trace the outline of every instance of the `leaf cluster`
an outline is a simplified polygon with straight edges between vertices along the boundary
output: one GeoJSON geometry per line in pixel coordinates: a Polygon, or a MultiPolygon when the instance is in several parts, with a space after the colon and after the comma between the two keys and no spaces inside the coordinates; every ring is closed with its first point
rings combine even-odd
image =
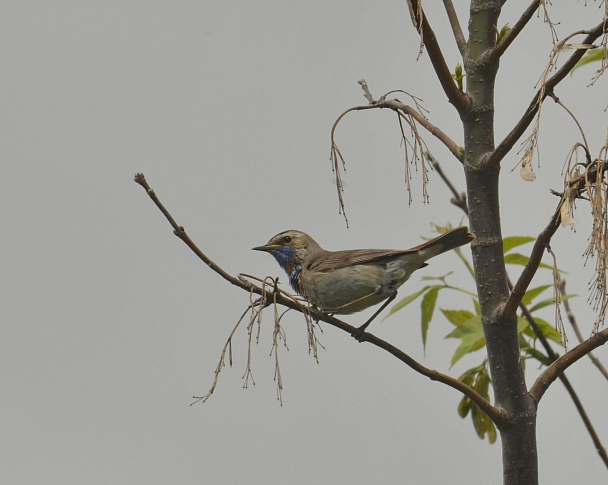
{"type": "MultiPolygon", "coordinates": [[[[429,326],[437,307],[438,296],[441,291],[455,291],[465,295],[472,301],[472,309],[456,309],[438,308],[454,328],[444,337],[461,340],[451,359],[451,367],[463,357],[484,348],[486,343],[482,323],[480,306],[476,294],[464,288],[451,285],[446,281],[452,272],[443,276],[423,277],[424,280],[434,282],[411,294],[406,296],[393,306],[387,317],[420,299],[422,344],[425,348],[429,326]]],[[[554,326],[538,316],[538,312],[547,307],[555,305],[554,295],[547,296],[547,291],[553,288],[553,284],[547,284],[528,289],[522,299],[522,304],[527,311],[518,316],[517,325],[522,362],[529,360],[537,361],[540,366],[549,365],[552,360],[537,345],[539,337],[532,324],[538,328],[546,340],[552,341],[562,347],[564,346],[562,335],[554,326]]],[[[458,405],[458,414],[464,418],[470,413],[476,433],[482,439],[487,436],[489,443],[494,443],[497,435],[494,423],[465,395],[458,405]]],[[[492,383],[487,366],[486,357],[481,363],[467,370],[458,379],[471,387],[488,400],[492,383]]],[[[514,251],[515,248],[534,241],[533,237],[516,236],[503,239],[503,251],[506,264],[526,266],[530,257],[514,251]]],[[[471,265],[462,252],[457,250],[458,255],[474,278],[471,265]]],[[[539,267],[553,271],[553,267],[542,263],[539,267]]],[[[567,299],[574,295],[564,295],[561,299],[567,299]]]]}

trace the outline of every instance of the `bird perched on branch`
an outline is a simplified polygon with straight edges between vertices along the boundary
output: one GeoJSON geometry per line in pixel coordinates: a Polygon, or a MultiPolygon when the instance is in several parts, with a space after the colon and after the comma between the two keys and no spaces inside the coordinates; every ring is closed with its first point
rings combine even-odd
{"type": "Polygon", "coordinates": [[[360,335],[378,314],[396,297],[398,288],[407,281],[413,272],[427,265],[426,261],[433,257],[471,242],[475,238],[465,226],[456,228],[422,244],[407,250],[391,250],[375,249],[328,251],[321,248],[315,240],[305,233],[295,230],[290,230],[277,234],[265,245],[252,249],[271,253],[289,277],[289,283],[296,292],[323,311],[332,314],[352,314],[384,301],[383,305],[356,331],[360,335]]]}

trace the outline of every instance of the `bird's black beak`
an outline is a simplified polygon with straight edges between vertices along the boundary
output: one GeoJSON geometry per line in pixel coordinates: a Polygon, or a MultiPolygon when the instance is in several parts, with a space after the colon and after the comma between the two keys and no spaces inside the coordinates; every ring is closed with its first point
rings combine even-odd
{"type": "Polygon", "coordinates": [[[273,250],[274,248],[275,247],[271,246],[263,245],[265,246],[260,246],[252,248],[252,250],[267,252],[269,252],[273,250]]]}

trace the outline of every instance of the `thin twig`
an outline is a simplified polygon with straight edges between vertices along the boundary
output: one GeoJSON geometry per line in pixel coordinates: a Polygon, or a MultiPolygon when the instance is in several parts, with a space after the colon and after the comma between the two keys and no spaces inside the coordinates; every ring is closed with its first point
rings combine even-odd
{"type": "Polygon", "coordinates": [[[542,0],[533,0],[518,20],[501,41],[488,55],[488,60],[491,64],[495,62],[501,57],[527,24],[542,2],[542,0]]]}
{"type": "MultiPolygon", "coordinates": [[[[575,334],[580,344],[583,342],[583,337],[574,315],[571,309],[569,302],[567,298],[562,298],[562,302],[566,313],[567,318],[572,327],[575,334]]],[[[590,359],[603,376],[608,380],[608,371],[595,355],[591,351],[588,355],[590,359]]],[[[562,297],[566,296],[566,281],[562,279],[560,282],[559,289],[562,297]]]]}
{"type": "Polygon", "coordinates": [[[548,248],[552,237],[559,227],[561,219],[561,207],[563,200],[561,199],[549,223],[537,238],[529,258],[528,262],[514,286],[504,307],[502,312],[503,318],[508,319],[514,318],[518,307],[519,307],[522,299],[526,292],[540,265],[544,253],[548,248]]]}
{"type": "Polygon", "coordinates": [[[580,123],[572,111],[563,104],[556,94],[552,92],[547,95],[553,99],[555,103],[562,107],[570,116],[576,124],[579,131],[584,142],[584,147],[587,154],[591,153],[590,152],[589,144],[588,144],[586,136],[582,127],[580,123]]]}
{"type": "Polygon", "coordinates": [[[530,394],[537,403],[539,402],[550,385],[572,365],[596,348],[605,344],[608,340],[608,329],[605,329],[593,335],[588,339],[560,357],[540,375],[530,390],[530,394]]]}
{"type": "Polygon", "coordinates": [[[458,48],[460,52],[461,56],[465,57],[467,46],[467,42],[460,25],[452,0],[443,0],[445,10],[458,48]]]}
{"type": "MultiPolygon", "coordinates": [[[[414,96],[409,95],[414,101],[416,108],[405,104],[397,99],[387,100],[386,95],[375,101],[364,79],[358,81],[363,88],[366,99],[371,100],[369,105],[351,107],[340,114],[332,126],[330,134],[331,147],[330,152],[330,161],[335,178],[338,197],[339,213],[343,216],[348,228],[348,219],[346,214],[344,196],[344,188],[342,180],[342,171],[346,170],[345,160],[340,151],[335,139],[336,129],[341,120],[350,112],[374,109],[391,109],[398,114],[403,137],[406,143],[405,147],[407,151],[407,138],[405,137],[401,120],[405,120],[410,127],[414,139],[413,146],[413,153],[414,163],[419,157],[424,165],[424,143],[415,126],[414,121],[418,123],[444,144],[454,155],[458,160],[463,161],[464,150],[440,129],[432,124],[421,112],[422,108],[414,96]]],[[[423,188],[425,189],[424,168],[423,164],[423,188]]],[[[408,155],[406,151],[406,164],[408,155]]]]}
{"type": "Polygon", "coordinates": [[[559,227],[562,220],[562,206],[570,196],[579,197],[586,189],[590,181],[592,182],[598,174],[598,169],[603,174],[604,164],[598,161],[598,166],[587,170],[584,174],[569,181],[567,189],[562,195],[555,211],[550,221],[543,231],[538,236],[527,264],[522,272],[511,293],[508,300],[503,309],[503,318],[513,318],[521,301],[540,265],[545,250],[549,247],[551,239],[559,227]]]}
{"type": "MultiPolygon", "coordinates": [[[[382,99],[373,103],[374,104],[352,107],[345,111],[337,118],[332,127],[331,134],[332,146],[334,143],[335,135],[335,131],[340,120],[347,114],[353,111],[357,111],[373,109],[382,109],[387,108],[397,112],[403,113],[412,117],[432,135],[442,142],[458,160],[462,162],[463,156],[463,149],[439,128],[433,124],[416,109],[396,99],[389,100],[380,98],[382,99]]],[[[336,162],[344,160],[339,156],[333,164],[334,171],[336,168],[336,162]]]]}
{"type": "Polygon", "coordinates": [[[468,97],[457,86],[448,67],[438,42],[436,36],[429,23],[419,0],[408,0],[410,11],[415,28],[421,35],[423,44],[424,44],[438,79],[450,103],[454,105],[457,110],[461,112],[468,106],[468,97]]]}
{"type": "Polygon", "coordinates": [[[460,208],[464,213],[468,215],[468,208],[466,196],[466,192],[459,193],[451,182],[451,181],[443,171],[442,167],[436,159],[431,153],[427,151],[425,155],[432,166],[434,170],[440,177],[444,182],[452,193],[454,197],[450,200],[452,204],[460,208]]]}
{"type": "Polygon", "coordinates": [[[608,456],[605,449],[602,444],[581,402],[569,381],[564,374],[561,374],[560,379],[566,388],[574,403],[587,429],[599,455],[603,462],[608,468],[608,456]]]}
{"type": "MultiPolygon", "coordinates": [[[[542,103],[547,95],[552,92],[557,85],[570,73],[572,69],[588,49],[577,49],[555,74],[545,81],[530,103],[526,111],[511,131],[496,148],[492,153],[484,162],[490,166],[499,164],[502,160],[511,150],[534,119],[542,103]]],[[[580,32],[587,34],[581,44],[592,44],[603,32],[606,24],[602,22],[592,29],[580,32]]]]}

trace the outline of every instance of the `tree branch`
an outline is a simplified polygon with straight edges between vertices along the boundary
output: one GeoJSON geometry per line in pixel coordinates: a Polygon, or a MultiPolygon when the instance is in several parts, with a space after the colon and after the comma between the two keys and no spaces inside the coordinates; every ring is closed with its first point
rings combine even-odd
{"type": "MultiPolygon", "coordinates": [[[[556,73],[550,78],[546,82],[539,90],[520,120],[511,131],[496,148],[485,161],[489,166],[498,165],[515,144],[521,137],[532,121],[540,108],[543,101],[566,76],[588,49],[577,49],[556,73]]],[[[581,32],[587,35],[581,44],[592,44],[604,31],[606,24],[602,22],[590,30],[581,32]]]]}
{"type": "MultiPolygon", "coordinates": [[[[361,334],[357,333],[357,328],[312,307],[306,307],[285,296],[283,291],[272,292],[273,303],[282,305],[309,316],[316,320],[323,321],[352,335],[356,334],[360,342],[367,342],[386,351],[407,365],[415,371],[435,381],[441,382],[465,395],[473,402],[491,419],[496,423],[502,423],[504,419],[503,412],[497,408],[493,406],[471,387],[456,379],[432,369],[427,368],[399,349],[385,341],[367,332],[361,334]]],[[[174,230],[174,234],[179,238],[210,268],[228,282],[244,290],[265,297],[269,295],[268,291],[253,284],[246,280],[230,275],[203,253],[189,237],[183,227],[178,225],[151,188],[142,173],[137,173],[135,177],[135,182],[142,186],[146,192],[170,223],[174,230]]]]}
{"type": "MultiPolygon", "coordinates": [[[[584,340],[579,328],[575,317],[572,312],[571,308],[567,299],[562,299],[563,303],[566,314],[569,321],[580,344],[584,340]]],[[[588,355],[590,359],[603,376],[608,380],[608,371],[600,361],[590,352],[588,355]]],[[[560,280],[559,290],[562,296],[566,295],[565,280],[560,280]]]]}
{"type": "Polygon", "coordinates": [[[608,339],[608,329],[603,329],[559,358],[540,375],[530,390],[530,394],[537,404],[539,402],[550,385],[569,367],[596,348],[605,344],[608,339]]]}
{"type": "MultiPolygon", "coordinates": [[[[561,197],[556,209],[550,221],[543,231],[538,235],[528,262],[518,280],[514,286],[502,311],[503,317],[508,318],[514,316],[527,289],[538,269],[541,262],[544,251],[549,248],[551,239],[559,227],[562,215],[561,214],[562,206],[565,202],[568,196],[566,191],[561,197]]],[[[598,172],[603,174],[604,168],[604,163],[598,160],[596,166],[592,167],[583,174],[568,182],[568,188],[575,197],[580,197],[586,189],[588,183],[593,183],[596,179],[598,172]]]]}
{"type": "Polygon", "coordinates": [[[552,237],[559,227],[561,219],[561,207],[563,203],[563,197],[559,203],[557,208],[549,223],[537,238],[530,256],[529,260],[513,288],[505,305],[502,310],[503,318],[511,318],[515,317],[517,309],[520,305],[522,299],[538,269],[545,251],[549,246],[552,237]]]}
{"type": "Polygon", "coordinates": [[[462,30],[455,10],[453,5],[452,0],[443,0],[445,10],[453,33],[455,38],[456,43],[462,57],[464,57],[467,47],[467,42],[462,30]]]}
{"type": "Polygon", "coordinates": [[[466,196],[466,192],[458,193],[455,187],[451,182],[451,181],[444,172],[440,164],[436,159],[431,153],[427,151],[425,155],[435,171],[440,177],[444,182],[452,193],[453,197],[450,201],[452,204],[460,208],[468,217],[468,208],[466,196]]]}
{"type": "Polygon", "coordinates": [[[414,108],[405,104],[397,99],[386,100],[384,97],[368,105],[358,106],[350,108],[340,115],[332,127],[331,132],[331,138],[334,139],[335,129],[342,118],[348,113],[352,111],[375,109],[390,109],[398,113],[402,113],[410,116],[413,118],[432,135],[442,142],[455,157],[462,162],[463,152],[461,147],[455,142],[444,132],[439,128],[431,123],[427,118],[414,108]]]}
{"type": "MultiPolygon", "coordinates": [[[[352,107],[340,114],[332,126],[330,137],[331,141],[330,160],[335,177],[338,197],[339,211],[344,217],[348,228],[348,220],[346,213],[343,193],[344,189],[341,176],[340,165],[345,169],[345,161],[335,140],[335,132],[340,121],[349,113],[353,111],[389,108],[398,114],[404,142],[405,137],[401,120],[405,118],[410,127],[415,140],[414,159],[424,157],[424,142],[418,134],[413,122],[407,119],[408,116],[422,126],[445,145],[459,161],[463,161],[463,149],[459,146],[439,128],[435,126],[420,112],[421,108],[416,97],[402,91],[413,99],[418,109],[409,106],[396,99],[387,100],[386,96],[397,91],[389,92],[376,101],[373,97],[365,80],[362,79],[358,81],[364,91],[365,97],[369,101],[368,105],[352,107]]],[[[409,190],[409,184],[410,178],[406,176],[406,182],[409,190]]],[[[408,158],[406,147],[406,174],[408,158]]],[[[423,171],[427,168],[423,165],[423,171]]]]}
{"type": "Polygon", "coordinates": [[[533,0],[526,10],[524,11],[519,19],[509,32],[501,41],[496,47],[489,52],[488,61],[492,63],[497,61],[506,51],[527,24],[540,5],[542,0],[533,0]]]}
{"type": "Polygon", "coordinates": [[[606,466],[608,467],[608,456],[605,449],[602,444],[579,398],[571,384],[564,373],[561,373],[560,379],[573,401],[576,408],[579,413],[600,457],[606,466]]]}
{"type": "Polygon", "coordinates": [[[438,79],[450,103],[456,107],[457,111],[461,112],[468,106],[468,99],[466,94],[459,90],[446,63],[434,32],[431,27],[425,15],[419,0],[408,0],[412,20],[417,31],[421,34],[423,43],[426,47],[430,60],[436,73],[438,79]]]}
{"type": "MultiPolygon", "coordinates": [[[[594,444],[599,456],[604,462],[608,467],[608,456],[604,447],[590,419],[587,414],[585,409],[577,394],[566,375],[562,373],[559,378],[562,383],[565,387],[577,410],[594,444]]],[[[526,305],[520,299],[519,306],[523,315],[529,323],[535,334],[545,349],[547,356],[547,366],[558,359],[558,355],[550,345],[526,305]]],[[[465,194],[459,194],[454,186],[442,170],[438,161],[428,152],[427,157],[435,170],[446,184],[454,196],[450,201],[455,205],[459,207],[468,215],[468,211],[465,194]]],[[[569,306],[568,300],[563,300],[567,315],[581,343],[583,340],[573,315],[569,306]]],[[[589,356],[604,375],[608,379],[608,374],[603,366],[590,351],[589,356]]],[[[560,292],[565,296],[565,282],[561,281],[560,292]]],[[[509,279],[509,285],[512,290],[514,288],[509,279]]]]}
{"type": "Polygon", "coordinates": [[[469,386],[458,380],[449,376],[428,368],[422,365],[396,347],[368,332],[365,332],[358,337],[360,342],[368,342],[381,348],[403,362],[415,371],[432,380],[440,382],[459,391],[471,399],[498,427],[505,422],[506,416],[502,410],[493,406],[478,393],[469,386]]]}

